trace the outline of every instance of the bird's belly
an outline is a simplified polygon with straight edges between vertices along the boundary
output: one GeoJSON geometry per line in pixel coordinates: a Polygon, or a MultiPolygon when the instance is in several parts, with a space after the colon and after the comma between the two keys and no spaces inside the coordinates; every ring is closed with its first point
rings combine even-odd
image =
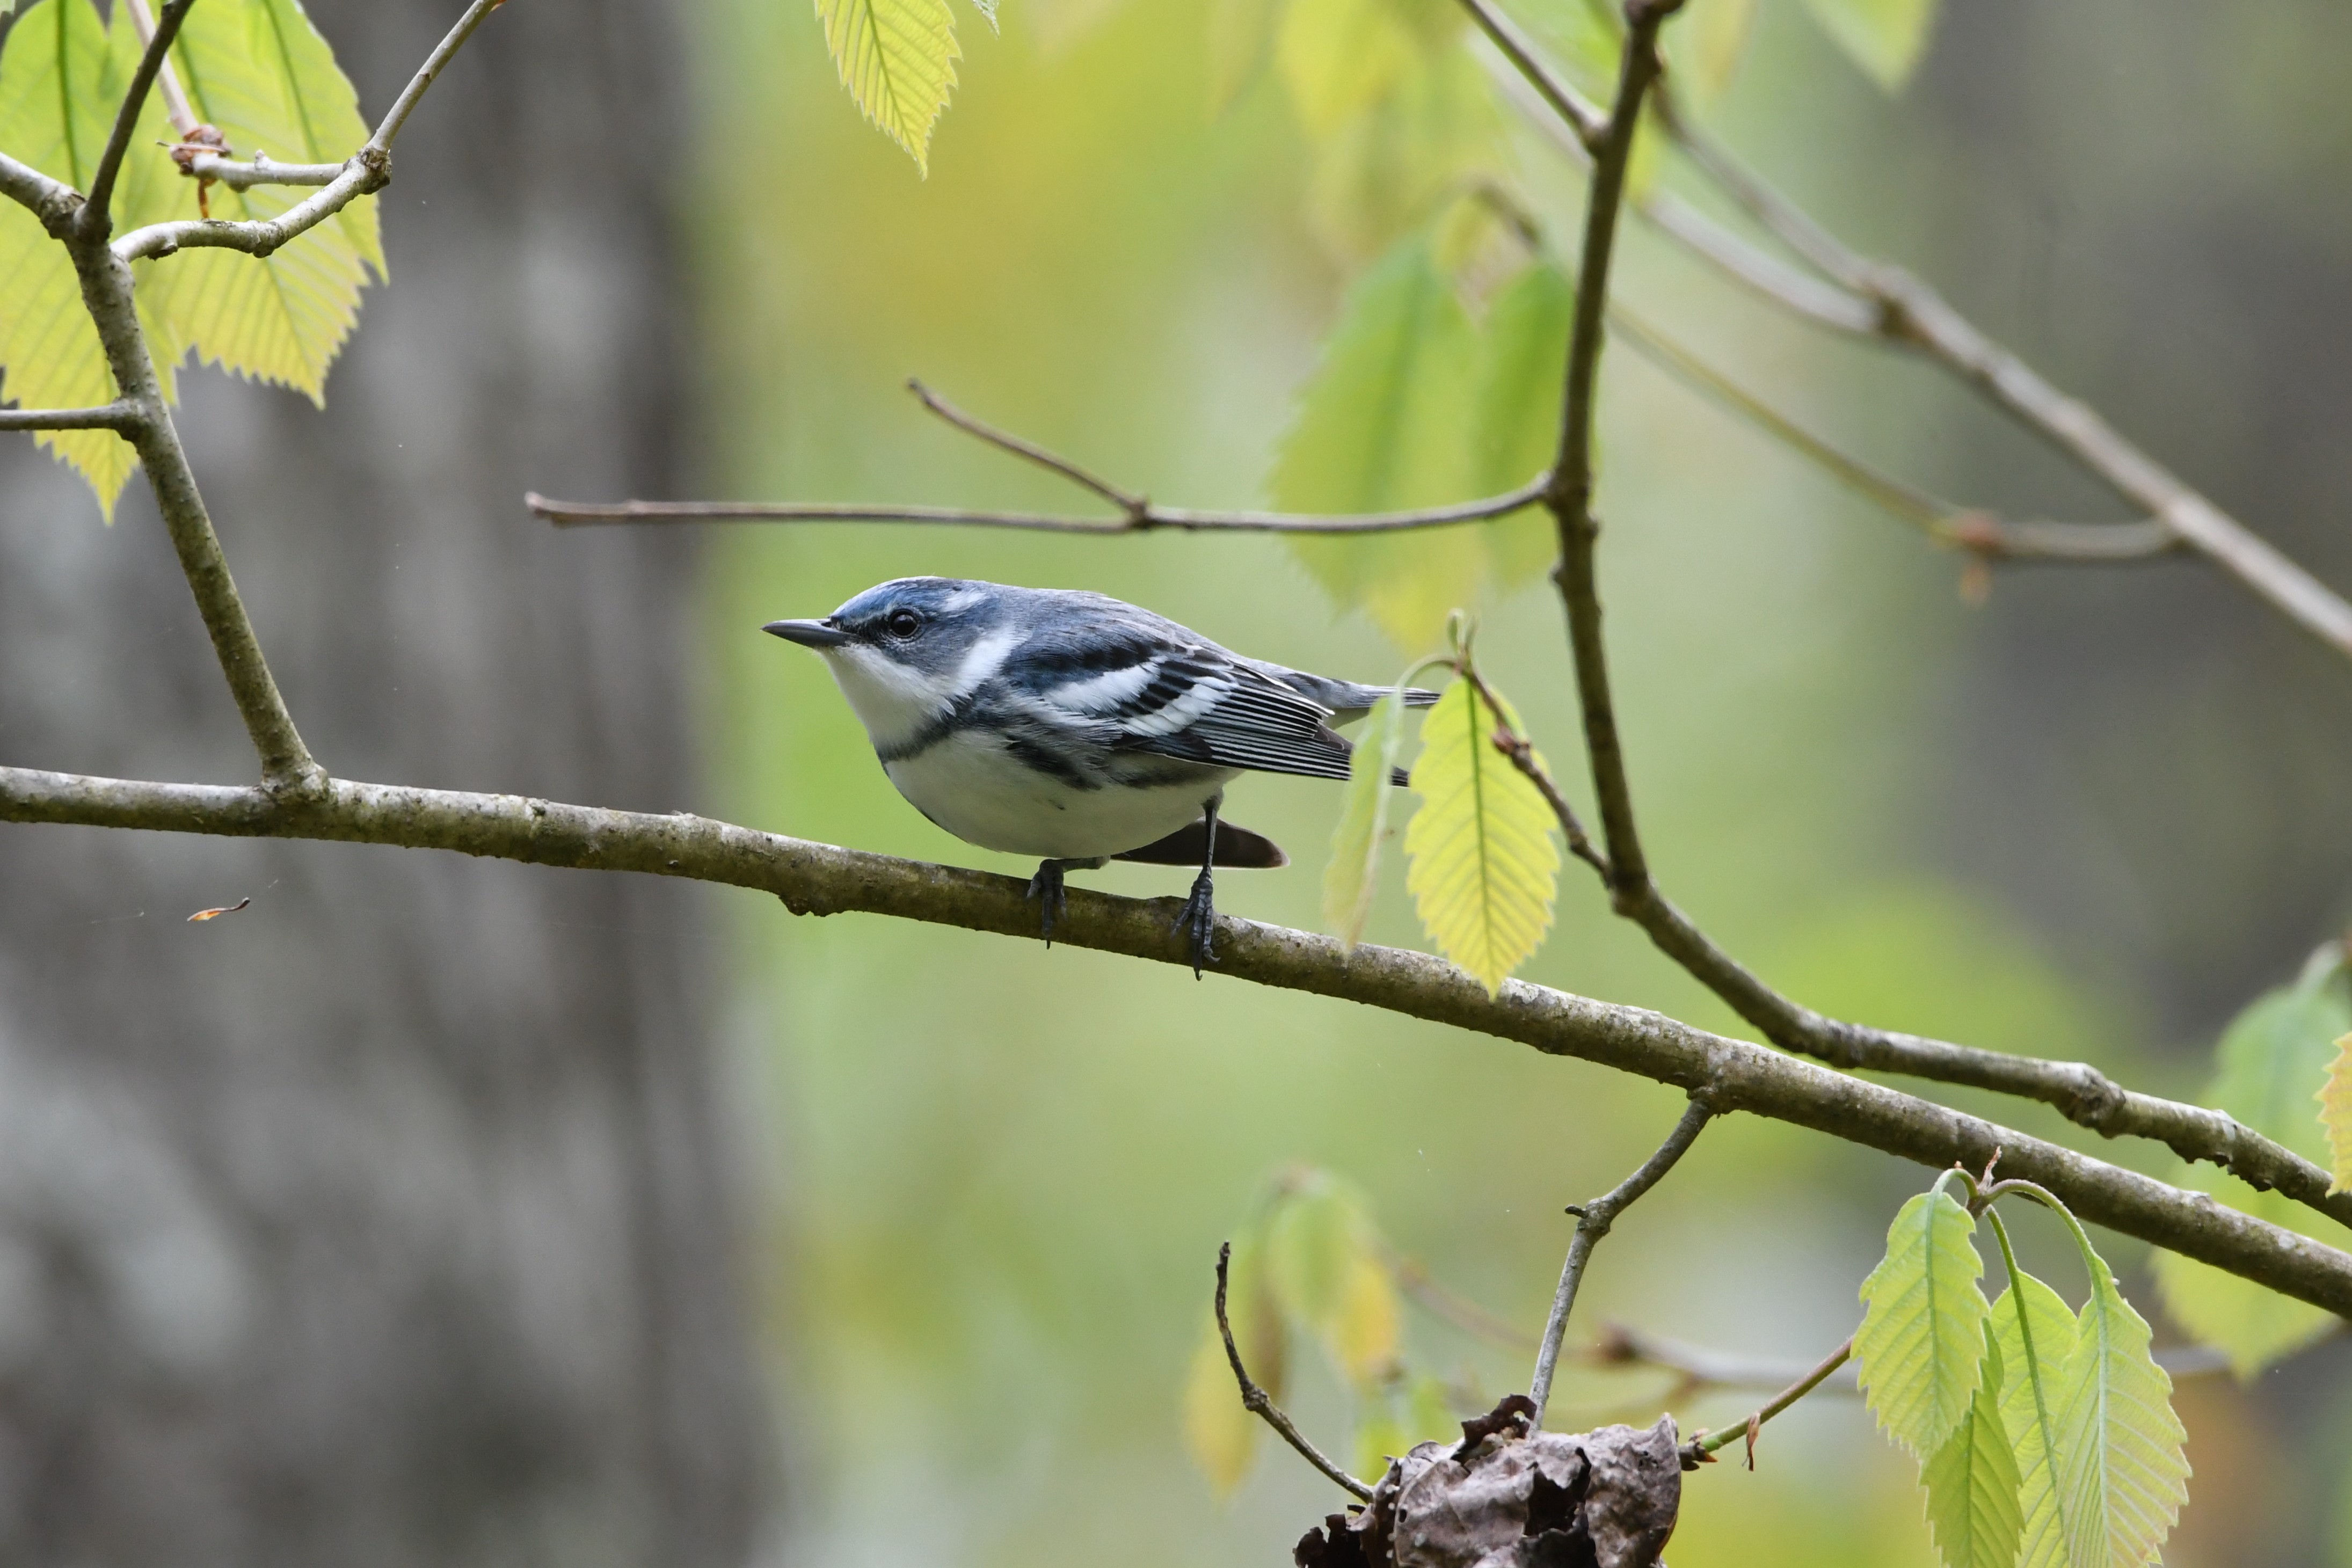
{"type": "Polygon", "coordinates": [[[1233,770],[1201,768],[1195,777],[1150,783],[1083,788],[1028,767],[981,731],[963,731],[950,736],[919,753],[886,764],[886,771],[904,797],[934,823],[966,841],[984,848],[1042,858],[1084,859],[1114,855],[1151,843],[1199,818],[1205,801],[1217,793],[1233,770]]]}

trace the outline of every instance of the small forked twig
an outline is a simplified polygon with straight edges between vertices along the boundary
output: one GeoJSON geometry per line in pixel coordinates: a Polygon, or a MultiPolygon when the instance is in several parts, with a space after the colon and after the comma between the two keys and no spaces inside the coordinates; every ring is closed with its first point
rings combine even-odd
{"type": "Polygon", "coordinates": [[[1466,501],[1387,512],[1321,514],[1249,510],[1215,510],[1160,506],[1035,443],[979,420],[939,395],[918,380],[909,379],[907,385],[932,413],[975,438],[1063,477],[1118,509],[1118,518],[1099,518],[1033,511],[865,503],[654,501],[634,499],[616,503],[573,503],[527,493],[524,503],[533,515],[559,526],[682,521],[880,522],[986,527],[1068,534],[1122,536],[1168,529],[1178,531],[1349,535],[1397,532],[1495,519],[1538,504],[1548,495],[1551,475],[1541,473],[1514,489],[1466,501]]]}
{"type": "Polygon", "coordinates": [[[1106,500],[1137,521],[1148,517],[1151,510],[1148,497],[1117,486],[1068,459],[1026,439],[983,422],[936,393],[919,379],[909,377],[905,385],[927,409],[950,424],[991,445],[1051,471],[1106,500]]]}
{"type": "Polygon", "coordinates": [[[1215,1315],[1223,1343],[1244,1407],[1260,1416],[1318,1470],[1360,1500],[1369,1501],[1373,1490],[1336,1465],[1313,1445],[1246,1372],[1231,1329],[1226,1305],[1231,1242],[1221,1243],[1216,1269],[1215,1315]]]}
{"type": "Polygon", "coordinates": [[[1602,1197],[1568,1210],[1579,1218],[1541,1343],[1529,1393],[1535,1408],[1528,1428],[1530,1433],[1540,1431],[1569,1317],[1591,1251],[1620,1214],[1658,1183],[1687,1151],[1713,1113],[1696,1094],[1665,1141],[1631,1176],[1602,1197]]]}

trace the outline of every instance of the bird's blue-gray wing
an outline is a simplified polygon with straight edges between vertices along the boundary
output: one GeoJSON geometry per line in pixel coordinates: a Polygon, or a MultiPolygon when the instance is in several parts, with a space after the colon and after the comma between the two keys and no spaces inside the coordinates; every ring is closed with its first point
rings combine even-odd
{"type": "Polygon", "coordinates": [[[1089,671],[1069,680],[1032,687],[1033,697],[1045,709],[1112,728],[1116,749],[1181,758],[1211,766],[1339,779],[1348,778],[1350,746],[1329,727],[1325,707],[1263,671],[1233,658],[1211,644],[1161,649],[1120,669],[1089,671]]]}

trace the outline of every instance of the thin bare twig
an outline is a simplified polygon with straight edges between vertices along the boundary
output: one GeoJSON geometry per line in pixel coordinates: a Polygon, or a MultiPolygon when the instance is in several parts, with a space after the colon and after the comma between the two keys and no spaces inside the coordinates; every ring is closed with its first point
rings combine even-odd
{"type": "Polygon", "coordinates": [[[1370,1501],[1373,1490],[1336,1465],[1309,1441],[1268,1395],[1248,1376],[1227,1317],[1226,1302],[1231,1242],[1221,1243],[1216,1268],[1215,1317],[1244,1408],[1259,1416],[1321,1473],[1361,1500],[1370,1501]]]}
{"type": "Polygon", "coordinates": [[[1400,1291],[1425,1310],[1467,1333],[1505,1348],[1531,1352],[1538,1347],[1539,1340],[1437,1281],[1423,1261],[1388,1251],[1385,1259],[1400,1291]]]}
{"type": "Polygon", "coordinates": [[[59,225],[69,222],[81,199],[71,188],[0,151],[0,193],[30,210],[54,237],[58,235],[59,225]]]}
{"type": "Polygon", "coordinates": [[[1599,152],[1605,139],[1607,118],[1597,107],[1590,104],[1544,62],[1536,46],[1492,0],[1460,0],[1464,7],[1513,69],[1503,79],[1524,83],[1549,112],[1540,117],[1574,140],[1577,150],[1588,159],[1599,152]]]}
{"type": "Polygon", "coordinates": [[[133,434],[144,420],[144,413],[134,404],[124,401],[99,407],[77,409],[0,409],[0,432],[99,429],[113,430],[127,436],[133,434]]]}
{"type": "Polygon", "coordinates": [[[1053,513],[856,503],[662,502],[637,500],[604,504],[565,502],[527,493],[525,505],[536,516],[561,526],[661,522],[878,522],[983,527],[1080,535],[1121,536],[1161,530],[1354,535],[1404,531],[1473,522],[1503,517],[1540,501],[1546,480],[1540,476],[1514,490],[1465,503],[1399,512],[1326,515],[1248,511],[1215,511],[1154,506],[1123,519],[1094,519],[1053,513]]]}
{"type": "Polygon", "coordinates": [[[1857,255],[1742,164],[1667,100],[1665,125],[1696,165],[1759,225],[1840,285],[1872,304],[1871,335],[1920,350],[2055,446],[2115,492],[2217,564],[2300,626],[2341,653],[2352,654],[2352,604],[2125,439],[2088,406],[2063,394],[2010,350],[1990,339],[1928,286],[1903,269],[1857,255]]]}
{"type": "Polygon", "coordinates": [[[1132,519],[1147,517],[1151,510],[1148,497],[1114,485],[1072,461],[1034,443],[976,418],[931,391],[919,379],[909,378],[906,385],[929,411],[954,427],[1003,451],[1053,472],[1110,503],[1132,519]]]}
{"type": "Polygon", "coordinates": [[[113,189],[146,99],[173,41],[194,0],[170,0],[149,37],[131,80],[76,221],[78,235],[88,244],[103,240],[111,226],[110,204],[113,189]]]}
{"type": "Polygon", "coordinates": [[[1808,431],[1626,308],[1612,306],[1610,329],[1662,370],[1763,430],[1890,513],[1915,524],[1936,541],[1985,559],[2111,563],[2154,558],[2179,550],[2185,543],[2168,527],[2152,520],[2100,524],[2011,520],[1942,499],[1848,453],[1808,431]]]}
{"type": "MultiPolygon", "coordinates": [[[[1751,292],[1796,316],[1846,334],[1878,339],[1918,350],[2053,444],[2149,517],[2123,538],[2089,539],[2067,525],[2033,525],[2003,540],[2020,558],[2137,559],[2153,552],[2158,528],[2205,555],[2294,622],[2340,652],[2352,653],[2352,604],[2130,444],[2088,407],[2060,392],[2011,352],[1986,337],[1930,287],[1900,268],[1858,256],[1704,134],[1667,92],[1657,100],[1662,123],[1697,166],[1759,225],[1822,273],[1828,281],[1789,267],[1666,191],[1651,191],[1633,204],[1637,213],[1682,246],[1751,292]]],[[[1530,51],[1507,50],[1489,68],[1507,95],[1573,160],[1589,163],[1595,111],[1530,51]]],[[[1475,16],[1487,0],[1463,0],[1475,16]]]]}
{"type": "Polygon", "coordinates": [[[393,142],[423,96],[476,30],[504,0],[474,0],[413,77],[362,151],[388,155],[393,142]]]}
{"type": "Polygon", "coordinates": [[[911,378],[907,384],[929,412],[967,434],[1063,477],[1119,509],[1118,519],[1095,519],[1054,513],[882,504],[677,502],[572,503],[527,493],[525,504],[534,515],[561,526],[678,521],[883,522],[986,527],[1068,534],[1112,536],[1163,530],[1353,535],[1405,531],[1496,518],[1540,502],[1547,494],[1550,475],[1542,473],[1509,492],[1449,505],[1381,513],[1308,514],[1245,510],[1208,510],[1159,506],[1045,447],[982,421],[911,378]]]}
{"type": "Polygon", "coordinates": [[[250,162],[237,162],[213,152],[197,152],[189,158],[186,171],[194,177],[215,181],[230,189],[242,191],[259,186],[329,186],[346,170],[347,164],[292,164],[275,162],[257,152],[250,162]]]}
{"type": "MultiPolygon", "coordinates": [[[[1685,1396],[1718,1390],[1751,1390],[1764,1393],[1780,1389],[1806,1375],[1805,1365],[1780,1359],[1743,1355],[1690,1344],[1622,1324],[1607,1324],[1600,1337],[1579,1355],[1588,1364],[1612,1367],[1647,1366],[1674,1373],[1685,1396]]],[[[1851,1394],[1858,1391],[1850,1384],[1837,1391],[1851,1394]]]]}
{"type": "Polygon", "coordinates": [[[1695,1094],[1675,1128],[1643,1164],[1615,1188],[1585,1205],[1570,1207],[1578,1220],[1566,1257],[1555,1300],[1540,1342],[1529,1393],[1535,1407],[1528,1431],[1540,1431],[1566,1328],[1591,1253],[1622,1212],[1656,1185],[1689,1148],[1713,1113],[1704,1099],[1695,1094]]]}

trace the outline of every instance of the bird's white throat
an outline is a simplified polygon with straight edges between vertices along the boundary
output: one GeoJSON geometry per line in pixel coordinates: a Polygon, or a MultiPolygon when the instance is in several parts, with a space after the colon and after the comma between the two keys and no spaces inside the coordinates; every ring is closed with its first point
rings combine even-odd
{"type": "Polygon", "coordinates": [[[836,683],[878,752],[889,753],[942,716],[961,695],[976,689],[1000,669],[1017,641],[1011,632],[998,632],[979,639],[952,669],[931,671],[919,669],[864,643],[852,643],[821,650],[836,683]]]}

